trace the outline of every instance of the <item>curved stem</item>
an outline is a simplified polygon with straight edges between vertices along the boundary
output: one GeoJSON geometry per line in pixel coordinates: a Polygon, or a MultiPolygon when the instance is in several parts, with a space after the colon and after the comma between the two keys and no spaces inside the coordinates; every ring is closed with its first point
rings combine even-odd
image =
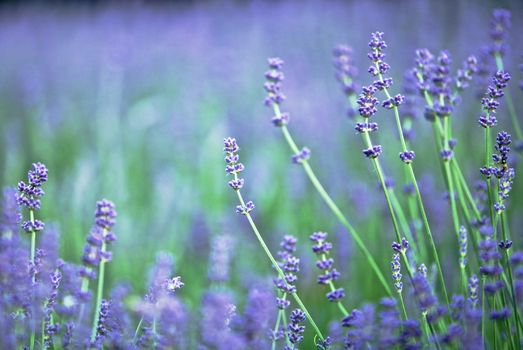
{"type": "MultiPolygon", "coordinates": [[[[347,229],[357,245],[367,260],[367,262],[375,273],[388,295],[392,297],[393,295],[388,283],[375,260],[367,248],[356,229],[352,226],[344,215],[326,191],[318,179],[308,162],[305,159],[301,164],[303,167],[312,184],[330,209],[343,226],[347,229]]],[[[294,153],[300,152],[297,146],[285,125],[281,127],[281,128],[285,138],[289,146],[294,153]]],[[[274,108],[276,115],[281,115],[279,109],[276,104],[274,108]]]]}
{"type": "MultiPolygon", "coordinates": [[[[284,278],[284,274],[280,267],[273,256],[266,244],[257,227],[254,222],[250,213],[245,213],[245,214],[252,229],[262,248],[276,270],[280,278],[284,278]]],[[[324,337],[305,306],[299,297],[297,293],[292,293],[291,295],[302,310],[305,314],[310,323],[319,337],[323,342],[324,337]]],[[[240,191],[236,190],[237,195],[240,203],[245,208],[245,203],[242,196],[240,191]]],[[[237,176],[235,173],[235,179],[237,176]]]]}

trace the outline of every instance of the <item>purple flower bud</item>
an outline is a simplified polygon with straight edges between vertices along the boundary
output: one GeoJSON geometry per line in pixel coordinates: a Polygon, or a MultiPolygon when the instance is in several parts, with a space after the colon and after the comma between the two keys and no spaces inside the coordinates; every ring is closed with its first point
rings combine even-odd
{"type": "Polygon", "coordinates": [[[413,151],[408,151],[410,150],[404,152],[400,152],[399,156],[401,161],[407,164],[412,162],[413,161],[415,157],[415,152],[413,151]]]}
{"type": "Polygon", "coordinates": [[[363,150],[362,153],[368,158],[369,158],[373,159],[378,157],[382,152],[382,146],[380,145],[375,145],[373,146],[363,150]]]}

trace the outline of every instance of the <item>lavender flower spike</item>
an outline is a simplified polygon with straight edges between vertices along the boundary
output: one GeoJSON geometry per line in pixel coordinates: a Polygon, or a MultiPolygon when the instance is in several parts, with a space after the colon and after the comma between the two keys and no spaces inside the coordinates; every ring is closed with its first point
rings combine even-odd
{"type": "MultiPolygon", "coordinates": [[[[233,190],[238,191],[242,188],[244,183],[244,179],[238,177],[238,174],[244,170],[244,165],[241,163],[239,163],[239,155],[237,154],[240,149],[235,138],[228,137],[224,139],[224,147],[226,167],[225,170],[229,175],[233,175],[234,179],[230,180],[228,184],[233,190]]],[[[254,208],[254,204],[251,200],[244,204],[242,199],[242,203],[236,207],[236,212],[239,214],[245,215],[251,212],[254,208]]]]}

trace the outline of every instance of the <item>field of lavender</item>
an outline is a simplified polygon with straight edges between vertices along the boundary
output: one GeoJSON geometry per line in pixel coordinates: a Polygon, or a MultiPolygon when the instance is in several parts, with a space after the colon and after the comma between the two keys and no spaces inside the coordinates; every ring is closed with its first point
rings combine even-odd
{"type": "Polygon", "coordinates": [[[523,133],[523,3],[516,1],[317,1],[192,2],[176,4],[34,4],[0,6],[0,187],[0,349],[504,349],[523,349],[523,186],[520,180],[523,133]]]}

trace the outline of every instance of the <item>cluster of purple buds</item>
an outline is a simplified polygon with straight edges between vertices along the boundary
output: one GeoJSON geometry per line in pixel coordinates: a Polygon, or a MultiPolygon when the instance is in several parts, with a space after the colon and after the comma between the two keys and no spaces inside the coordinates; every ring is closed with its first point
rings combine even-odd
{"type": "Polygon", "coordinates": [[[57,269],[50,274],[51,287],[51,291],[45,305],[45,317],[44,321],[45,325],[44,330],[44,343],[46,349],[52,347],[52,341],[53,337],[59,330],[58,324],[53,323],[52,316],[58,295],[58,291],[62,275],[59,269],[65,263],[60,259],[57,264],[57,269]]]}
{"type": "Polygon", "coordinates": [[[498,243],[498,247],[502,250],[507,250],[511,248],[513,244],[514,243],[510,240],[502,240],[498,243]]]}
{"type": "MultiPolygon", "coordinates": [[[[264,84],[264,88],[268,94],[264,101],[266,106],[271,107],[279,106],[286,98],[282,91],[282,82],[284,79],[284,75],[281,70],[285,62],[279,58],[268,58],[268,64],[270,69],[265,73],[266,82],[264,84]]],[[[289,113],[280,113],[279,110],[272,119],[272,122],[275,126],[280,127],[289,123],[289,113]]]]}
{"type": "Polygon", "coordinates": [[[377,76],[381,74],[385,74],[390,68],[389,64],[384,61],[385,55],[382,51],[387,47],[386,43],[383,39],[384,33],[382,32],[375,32],[371,34],[371,39],[368,45],[371,49],[371,52],[368,53],[368,58],[374,63],[369,67],[368,72],[374,76],[377,76]]]}
{"type": "Polygon", "coordinates": [[[401,270],[400,255],[399,253],[395,253],[397,254],[393,254],[393,258],[391,262],[392,277],[394,282],[394,285],[398,293],[401,293],[403,287],[401,270]]]}
{"type": "MultiPolygon", "coordinates": [[[[41,187],[48,179],[48,170],[43,163],[32,163],[32,169],[28,171],[28,183],[21,181],[18,184],[18,189],[19,193],[17,197],[18,205],[28,208],[31,211],[39,210],[41,205],[40,198],[45,194],[41,187]]],[[[31,219],[22,223],[22,227],[27,233],[43,231],[44,223],[37,219],[31,219]]]]}
{"type": "MultiPolygon", "coordinates": [[[[306,319],[306,315],[301,309],[296,309],[291,312],[290,317],[290,322],[288,326],[288,333],[289,341],[294,345],[300,343],[303,339],[303,334],[305,330],[305,326],[301,325],[306,319]]],[[[286,347],[285,349],[294,349],[292,348],[286,347]]]]}
{"type": "MultiPolygon", "coordinates": [[[[240,149],[235,138],[228,137],[224,139],[224,146],[225,158],[226,166],[225,171],[229,174],[234,176],[234,179],[230,180],[228,184],[233,190],[238,191],[242,188],[244,183],[244,179],[237,176],[244,170],[244,165],[241,163],[239,163],[239,155],[237,154],[240,149]]],[[[240,214],[245,215],[251,212],[255,207],[253,201],[247,201],[244,206],[243,204],[236,206],[236,213],[240,214]]]]}
{"type": "Polygon", "coordinates": [[[265,73],[265,77],[267,81],[264,84],[264,89],[267,91],[268,95],[265,100],[265,104],[268,106],[272,106],[274,104],[280,104],[285,100],[285,96],[281,92],[281,84],[284,79],[284,75],[281,69],[283,67],[284,61],[279,58],[268,58],[268,64],[270,69],[265,73]]]}
{"type": "Polygon", "coordinates": [[[468,301],[470,305],[473,309],[475,309],[479,301],[479,296],[478,292],[479,288],[479,280],[475,274],[474,274],[469,278],[468,287],[468,301]]]}
{"type": "Polygon", "coordinates": [[[489,50],[491,54],[495,56],[498,55],[503,56],[506,50],[506,46],[505,42],[507,38],[509,30],[511,26],[511,14],[509,10],[503,9],[495,9],[492,14],[490,25],[490,36],[493,41],[489,50]]]}
{"type": "Polygon", "coordinates": [[[329,257],[330,250],[332,249],[332,244],[326,241],[327,233],[323,232],[315,232],[310,237],[311,241],[315,243],[312,247],[313,252],[320,258],[316,262],[316,266],[323,271],[321,275],[318,276],[317,281],[320,284],[331,286],[331,291],[326,294],[329,301],[336,302],[345,297],[345,292],[343,288],[334,288],[333,282],[339,278],[340,274],[334,267],[333,269],[334,259],[329,257]]]}
{"type": "Polygon", "coordinates": [[[355,128],[355,130],[359,133],[366,133],[378,130],[378,124],[375,122],[357,122],[355,128]]]}
{"type": "Polygon", "coordinates": [[[434,57],[432,53],[427,49],[418,49],[415,53],[415,59],[416,67],[412,72],[416,79],[417,83],[417,87],[421,95],[428,91],[430,87],[430,81],[432,76],[432,72],[434,65],[434,57]]]}
{"type": "MultiPolygon", "coordinates": [[[[480,233],[486,237],[480,242],[479,246],[480,258],[482,261],[480,268],[480,273],[484,276],[486,280],[483,286],[485,294],[493,296],[505,286],[502,280],[499,278],[503,271],[503,269],[499,263],[502,254],[498,250],[498,245],[492,237],[493,232],[491,228],[480,228],[480,233]]],[[[503,310],[491,310],[491,318],[496,319],[503,318],[503,310]]]]}
{"type": "Polygon", "coordinates": [[[391,244],[391,248],[397,253],[405,254],[409,248],[410,246],[410,245],[407,239],[402,237],[401,242],[394,242],[391,244]]]}
{"type": "Polygon", "coordinates": [[[459,262],[461,268],[463,269],[466,267],[467,263],[467,250],[468,242],[467,231],[465,227],[461,225],[459,232],[459,251],[460,255],[459,262]]]}
{"type": "Polygon", "coordinates": [[[436,63],[433,67],[431,79],[432,84],[430,88],[430,93],[436,98],[436,102],[434,104],[434,109],[438,117],[444,117],[448,115],[452,112],[452,100],[451,93],[452,95],[451,87],[452,79],[450,73],[450,66],[452,62],[450,55],[447,51],[441,51],[436,60],[436,63]],[[439,103],[442,99],[443,103],[439,103]]]}
{"type": "Polygon", "coordinates": [[[370,86],[365,86],[362,88],[362,92],[357,100],[357,104],[359,105],[358,111],[361,116],[366,119],[370,118],[372,116],[377,113],[377,106],[379,102],[375,95],[377,89],[372,85],[370,86]]]}
{"type": "MultiPolygon", "coordinates": [[[[297,280],[297,272],[299,272],[299,258],[293,255],[296,250],[297,239],[291,235],[285,235],[280,245],[281,249],[278,253],[279,261],[279,266],[284,273],[284,278],[279,277],[274,280],[275,286],[284,294],[291,294],[296,292],[296,287],[294,284],[297,280]]],[[[283,297],[277,297],[277,305],[279,309],[285,309],[290,305],[290,301],[283,297]]]]}
{"type": "Polygon", "coordinates": [[[473,76],[478,70],[478,59],[474,56],[469,56],[463,65],[463,68],[458,70],[456,79],[455,80],[456,89],[460,91],[468,88],[473,76]]]}
{"type": "Polygon", "coordinates": [[[305,147],[303,147],[303,148],[291,157],[292,163],[296,164],[300,164],[305,161],[307,161],[310,157],[311,152],[309,148],[305,147]]]}
{"type": "Polygon", "coordinates": [[[397,96],[392,97],[389,99],[382,102],[382,106],[387,109],[392,109],[396,107],[398,107],[404,102],[405,98],[403,95],[399,94],[395,95],[397,96]]]}
{"type": "Polygon", "coordinates": [[[499,99],[504,96],[504,88],[506,88],[508,82],[511,78],[510,73],[502,71],[498,71],[492,79],[492,83],[488,86],[486,95],[482,99],[483,112],[478,121],[478,122],[482,127],[486,128],[494,126],[497,124],[497,118],[495,117],[495,113],[500,104],[499,99]]]}
{"type": "Polygon", "coordinates": [[[446,309],[441,307],[438,303],[438,301],[427,278],[427,272],[426,267],[422,264],[414,275],[412,279],[414,294],[420,308],[422,312],[427,314],[427,318],[428,322],[433,323],[443,315],[446,309]]]}
{"type": "Polygon", "coordinates": [[[109,331],[108,326],[111,304],[109,300],[103,299],[100,304],[98,324],[96,330],[96,337],[91,347],[102,349],[101,343],[102,345],[103,340],[107,335],[109,331]]]}
{"type": "Polygon", "coordinates": [[[440,151],[440,155],[443,160],[444,161],[446,162],[451,160],[454,154],[454,152],[452,150],[448,149],[443,149],[440,151]]]}
{"type": "Polygon", "coordinates": [[[415,152],[411,150],[408,150],[404,152],[400,152],[399,155],[401,161],[407,164],[412,162],[415,158],[415,152]]]}
{"type": "Polygon", "coordinates": [[[233,190],[238,190],[242,188],[244,183],[244,179],[237,177],[244,169],[244,165],[239,162],[239,156],[237,153],[239,150],[239,146],[238,146],[235,138],[228,137],[224,139],[224,147],[226,167],[225,169],[226,173],[233,175],[234,179],[229,181],[228,184],[233,190]]]}
{"type": "Polygon", "coordinates": [[[382,152],[382,146],[380,145],[375,145],[363,150],[362,153],[368,158],[369,158],[373,159],[378,157],[382,152]]]}
{"type": "MultiPolygon", "coordinates": [[[[104,199],[96,203],[95,220],[95,224],[86,240],[86,244],[84,247],[84,253],[82,257],[82,261],[87,267],[96,266],[102,261],[110,261],[112,258],[112,253],[101,249],[104,243],[110,243],[116,240],[116,236],[112,230],[115,223],[115,219],[117,215],[114,204],[108,200],[104,199]]],[[[95,278],[94,272],[89,267],[81,271],[81,276],[91,279],[95,278]]]]}

